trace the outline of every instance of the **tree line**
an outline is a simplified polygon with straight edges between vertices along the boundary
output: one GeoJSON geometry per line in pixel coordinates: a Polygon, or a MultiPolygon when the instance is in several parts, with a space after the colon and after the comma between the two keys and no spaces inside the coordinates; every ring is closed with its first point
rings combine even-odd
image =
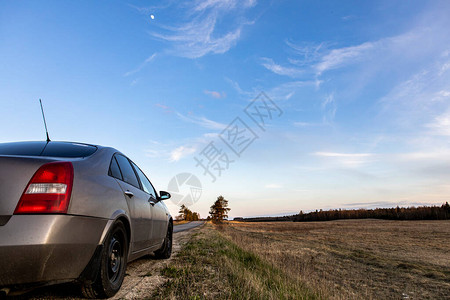
{"type": "Polygon", "coordinates": [[[342,219],[362,219],[369,218],[393,220],[450,220],[450,204],[447,202],[441,206],[432,206],[406,207],[385,208],[367,209],[345,210],[340,209],[328,210],[318,210],[307,213],[299,212],[299,214],[289,216],[273,217],[243,218],[235,218],[234,220],[251,222],[268,221],[292,221],[296,222],[319,221],[328,221],[342,219]]]}
{"type": "Polygon", "coordinates": [[[200,214],[196,212],[193,212],[189,209],[183,204],[183,206],[182,204],[179,211],[179,215],[176,218],[176,220],[181,221],[181,220],[188,221],[196,221],[200,220],[200,214]]]}
{"type": "MultiPolygon", "coordinates": [[[[207,218],[207,220],[210,220],[215,223],[220,223],[224,220],[228,218],[228,212],[231,210],[228,206],[228,201],[223,196],[219,196],[212,206],[210,208],[210,214],[207,218]]],[[[179,221],[183,220],[188,221],[196,221],[200,220],[200,214],[196,212],[193,212],[183,204],[180,208],[179,214],[175,219],[179,221]]]]}

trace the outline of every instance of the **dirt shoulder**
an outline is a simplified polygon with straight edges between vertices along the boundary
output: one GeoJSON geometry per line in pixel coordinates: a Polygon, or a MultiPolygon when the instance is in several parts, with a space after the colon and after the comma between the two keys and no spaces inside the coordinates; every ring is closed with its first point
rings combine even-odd
{"type": "MultiPolygon", "coordinates": [[[[168,279],[160,275],[160,271],[169,264],[180,250],[184,244],[188,242],[192,234],[193,234],[201,228],[201,226],[191,230],[174,233],[173,249],[171,258],[164,260],[158,260],[151,256],[146,256],[128,264],[125,278],[120,290],[112,299],[141,299],[146,298],[152,295],[157,287],[164,283],[168,279]]],[[[61,284],[37,289],[19,297],[11,297],[11,299],[82,299],[78,287],[71,284],[61,284]]]]}
{"type": "Polygon", "coordinates": [[[171,258],[164,260],[157,260],[152,257],[145,257],[132,262],[128,265],[125,279],[120,290],[112,299],[141,299],[150,297],[158,286],[166,282],[167,278],[160,275],[160,271],[169,265],[184,244],[188,242],[192,234],[198,230],[197,228],[191,230],[175,233],[174,234],[173,250],[171,258]]]}

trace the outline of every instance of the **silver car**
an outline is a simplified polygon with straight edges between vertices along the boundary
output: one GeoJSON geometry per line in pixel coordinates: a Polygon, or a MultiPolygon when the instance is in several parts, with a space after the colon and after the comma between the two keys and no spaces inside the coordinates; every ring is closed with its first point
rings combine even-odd
{"type": "Polygon", "coordinates": [[[127,262],[152,253],[158,258],[167,258],[171,256],[173,224],[172,218],[162,200],[170,198],[170,194],[161,190],[158,194],[144,173],[127,156],[112,148],[78,143],[52,142],[21,142],[0,144],[0,291],[4,294],[15,290],[49,284],[74,281],[80,283],[84,297],[95,298],[111,297],[120,289],[125,273],[127,262]]]}

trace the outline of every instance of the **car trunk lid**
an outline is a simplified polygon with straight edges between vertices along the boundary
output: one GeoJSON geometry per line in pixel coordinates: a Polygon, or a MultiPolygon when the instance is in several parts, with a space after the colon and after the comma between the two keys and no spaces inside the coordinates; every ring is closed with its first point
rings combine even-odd
{"type": "Polygon", "coordinates": [[[0,156],[0,226],[5,224],[12,214],[13,214],[21,196],[30,180],[39,167],[48,162],[53,161],[52,159],[38,158],[34,157],[6,156],[0,156]]]}

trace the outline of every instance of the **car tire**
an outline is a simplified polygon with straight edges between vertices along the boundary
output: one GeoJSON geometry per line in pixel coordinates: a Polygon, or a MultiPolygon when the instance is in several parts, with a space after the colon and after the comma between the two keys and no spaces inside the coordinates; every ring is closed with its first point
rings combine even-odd
{"type": "Polygon", "coordinates": [[[156,251],[155,252],[155,257],[158,259],[166,259],[170,258],[172,251],[173,232],[173,228],[172,224],[169,224],[167,231],[166,236],[162,245],[161,248],[156,251]]]}
{"type": "Polygon", "coordinates": [[[125,275],[128,253],[128,240],[126,230],[124,224],[120,221],[116,221],[109,232],[103,244],[102,250],[100,254],[100,265],[96,279],[92,282],[86,282],[82,284],[82,291],[84,297],[91,298],[108,298],[114,296],[119,290],[122,284],[125,275]]]}

